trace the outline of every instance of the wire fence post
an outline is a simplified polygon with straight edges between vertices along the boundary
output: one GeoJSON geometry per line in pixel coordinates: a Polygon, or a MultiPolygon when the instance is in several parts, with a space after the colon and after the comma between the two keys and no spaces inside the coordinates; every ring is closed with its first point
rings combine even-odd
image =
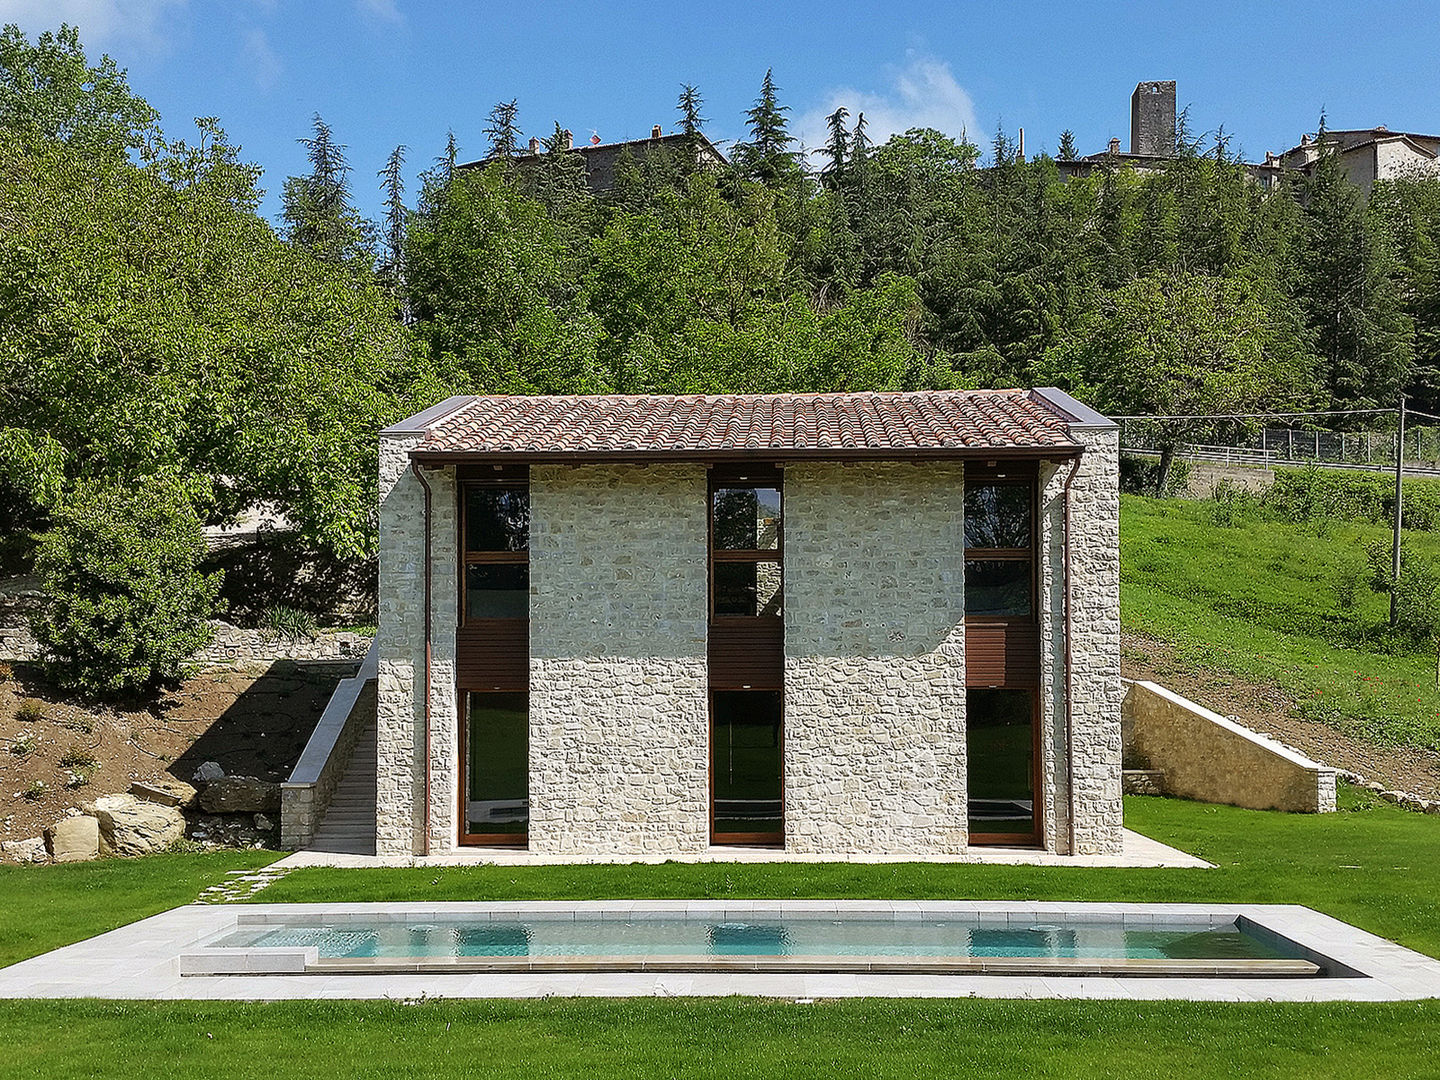
{"type": "Polygon", "coordinates": [[[1397,594],[1401,571],[1401,540],[1403,489],[1403,466],[1406,412],[1404,394],[1400,396],[1398,415],[1399,423],[1396,441],[1396,464],[1392,560],[1392,580],[1390,594],[1390,624],[1392,628],[1396,626],[1398,617],[1397,594]]]}

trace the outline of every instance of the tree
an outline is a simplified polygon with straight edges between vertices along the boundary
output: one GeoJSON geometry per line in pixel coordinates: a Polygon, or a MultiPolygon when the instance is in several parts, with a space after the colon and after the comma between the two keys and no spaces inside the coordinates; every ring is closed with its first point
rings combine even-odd
{"type": "Polygon", "coordinates": [[[699,162],[700,144],[707,119],[700,114],[704,103],[699,91],[693,84],[683,84],[677,104],[677,109],[681,116],[680,128],[683,135],[684,150],[680,166],[681,175],[688,175],[694,171],[699,162]]]}
{"type": "Polygon", "coordinates": [[[518,98],[509,101],[497,103],[487,116],[487,126],[482,130],[489,141],[489,157],[508,162],[518,155],[521,135],[518,126],[518,98]]]}
{"type": "Polygon", "coordinates": [[[95,150],[118,152],[146,149],[158,133],[158,113],[130,91],[126,76],[108,56],[92,67],[88,62],[75,27],[63,23],[57,32],[42,32],[32,46],[19,27],[8,23],[0,32],[0,129],[29,136],[54,139],[95,150]]]}
{"type": "MultiPolygon", "coordinates": [[[[1278,299],[1270,304],[1243,282],[1191,274],[1139,278],[1108,295],[1098,310],[1067,330],[1047,355],[1037,375],[1072,389],[1104,411],[1125,415],[1192,416],[1284,410],[1309,406],[1314,382],[1297,316],[1278,299]]],[[[1153,428],[1162,454],[1155,493],[1163,493],[1170,462],[1179,441],[1221,437],[1225,428],[1205,421],[1157,421],[1153,428]]]]}
{"type": "Polygon", "coordinates": [[[821,152],[828,162],[821,173],[832,187],[839,183],[848,161],[850,150],[850,134],[844,125],[850,114],[844,106],[840,106],[826,118],[828,137],[826,145],[821,152]]]}
{"type": "Polygon", "coordinates": [[[53,512],[53,523],[42,539],[36,563],[43,582],[44,606],[31,623],[49,674],[61,685],[93,696],[130,695],[147,692],[181,677],[184,663],[211,639],[206,621],[215,609],[221,575],[202,573],[197,567],[208,551],[189,493],[174,479],[151,475],[120,488],[88,482],[80,486],[53,512]]]}
{"type": "Polygon", "coordinates": [[[1058,161],[1073,161],[1079,158],[1073,131],[1068,128],[1061,132],[1057,154],[1058,161]]]}
{"type": "Polygon", "coordinates": [[[750,139],[735,148],[742,175],[761,184],[770,185],[795,178],[798,173],[798,164],[790,148],[794,140],[789,134],[785,115],[790,107],[779,104],[778,97],[779,88],[774,83],[772,70],[767,69],[760,92],[754,104],[746,113],[750,139]]]}
{"type": "Polygon", "coordinates": [[[385,167],[377,174],[381,179],[385,210],[383,239],[384,245],[384,255],[381,267],[382,276],[397,287],[403,277],[403,259],[404,237],[407,211],[404,200],[404,185],[403,168],[405,161],[406,147],[402,144],[396,146],[389,156],[385,167]]]}
{"type": "Polygon", "coordinates": [[[305,147],[312,171],[308,176],[287,178],[282,191],[282,217],[285,237],[328,263],[363,261],[368,265],[374,254],[374,227],[351,206],[350,167],[345,155],[345,146],[334,141],[331,129],[317,113],[313,119],[312,137],[296,140],[305,147]]]}

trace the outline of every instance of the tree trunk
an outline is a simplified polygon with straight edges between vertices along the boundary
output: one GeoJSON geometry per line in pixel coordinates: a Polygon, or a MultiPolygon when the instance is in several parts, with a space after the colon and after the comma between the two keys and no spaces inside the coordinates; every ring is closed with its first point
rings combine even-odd
{"type": "Polygon", "coordinates": [[[1168,479],[1174,456],[1174,446],[1167,444],[1161,446],[1154,493],[1155,497],[1160,498],[1165,496],[1168,479]]]}

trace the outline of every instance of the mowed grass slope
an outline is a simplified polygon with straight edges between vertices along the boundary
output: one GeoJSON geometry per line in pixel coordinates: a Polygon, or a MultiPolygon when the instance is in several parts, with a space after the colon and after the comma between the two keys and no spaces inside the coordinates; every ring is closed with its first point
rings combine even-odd
{"type": "MultiPolygon", "coordinates": [[[[1436,660],[1428,649],[1409,644],[1393,646],[1386,631],[1388,596],[1370,591],[1365,546],[1376,541],[1389,544],[1390,532],[1380,525],[1330,519],[1321,524],[1241,514],[1229,519],[1213,502],[1126,496],[1121,499],[1122,621],[1126,628],[1173,643],[1180,662],[1233,673],[1248,680],[1276,684],[1294,696],[1301,714],[1328,723],[1344,733],[1383,743],[1440,748],[1440,694],[1436,688],[1436,660]]],[[[1420,556],[1440,564],[1440,536],[1408,529],[1404,541],[1420,556]]]]}

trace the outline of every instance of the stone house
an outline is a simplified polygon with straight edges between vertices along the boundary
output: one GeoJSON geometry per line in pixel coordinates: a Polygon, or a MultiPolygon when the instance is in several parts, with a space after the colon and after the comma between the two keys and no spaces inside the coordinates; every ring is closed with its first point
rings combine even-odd
{"type": "Polygon", "coordinates": [[[475,847],[521,846],[550,857],[696,855],[722,844],[781,847],[786,853],[943,857],[982,843],[1037,847],[1057,853],[1118,853],[1122,836],[1118,584],[1118,442],[1116,425],[1061,391],[1002,391],[749,395],[452,398],[380,433],[379,622],[376,646],[376,850],[381,854],[444,854],[475,847]]]}

